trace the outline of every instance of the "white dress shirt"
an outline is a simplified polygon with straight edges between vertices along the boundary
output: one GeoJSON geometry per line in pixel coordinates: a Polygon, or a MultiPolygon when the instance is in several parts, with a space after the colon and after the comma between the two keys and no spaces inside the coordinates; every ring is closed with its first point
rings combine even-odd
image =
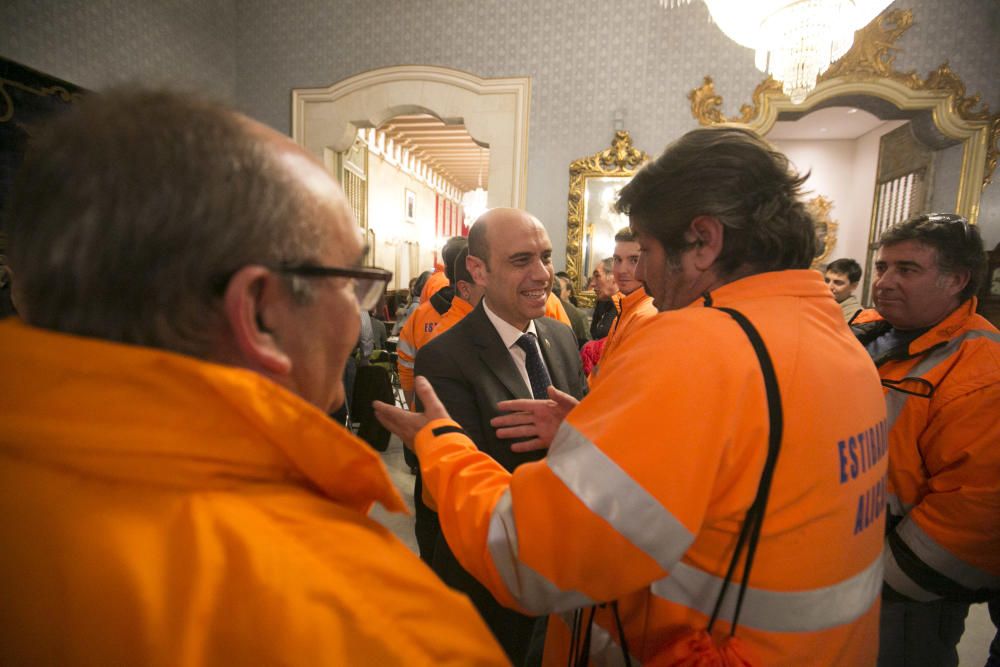
{"type": "Polygon", "coordinates": [[[531,394],[531,384],[526,365],[526,352],[516,343],[524,333],[532,333],[535,337],[535,344],[539,351],[540,357],[548,372],[547,365],[540,349],[537,331],[533,320],[529,322],[527,327],[523,332],[501,318],[489,308],[486,297],[482,301],[485,313],[506,346],[530,394],[531,394]]]}

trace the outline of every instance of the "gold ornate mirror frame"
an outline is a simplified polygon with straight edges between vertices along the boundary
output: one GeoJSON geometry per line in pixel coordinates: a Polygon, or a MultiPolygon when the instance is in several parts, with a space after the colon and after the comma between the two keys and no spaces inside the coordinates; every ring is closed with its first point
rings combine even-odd
{"type": "Polygon", "coordinates": [[[585,197],[587,180],[591,178],[608,177],[631,177],[650,157],[633,146],[629,132],[625,130],[617,130],[612,141],[611,147],[590,156],[573,161],[570,166],[570,183],[569,188],[566,257],[566,273],[581,292],[586,285],[586,277],[582,274],[584,266],[584,241],[586,224],[585,197]]]}
{"type": "Polygon", "coordinates": [[[896,9],[884,13],[856,33],[854,44],[850,51],[820,76],[817,86],[801,104],[795,106],[781,91],[781,83],[769,77],[756,87],[751,104],[743,104],[737,116],[726,118],[721,111],[722,97],[715,92],[712,78],[706,75],[703,85],[688,94],[693,116],[703,125],[740,125],[766,136],[782,112],[802,113],[831,104],[832,99],[847,98],[855,107],[859,97],[868,96],[887,101],[902,111],[928,111],[940,133],[963,144],[963,157],[955,211],[975,223],[978,217],[982,190],[991,182],[1000,152],[1000,113],[991,115],[987,106],[981,103],[979,94],[966,95],[966,86],[946,62],[922,79],[915,71],[899,72],[893,68],[897,49],[895,42],[913,23],[912,11],[896,9]]]}
{"type": "Polygon", "coordinates": [[[813,218],[817,237],[822,244],[823,250],[815,258],[812,264],[813,268],[818,268],[825,263],[836,244],[838,223],[832,219],[830,213],[834,203],[829,198],[819,195],[806,202],[806,206],[813,218]]]}

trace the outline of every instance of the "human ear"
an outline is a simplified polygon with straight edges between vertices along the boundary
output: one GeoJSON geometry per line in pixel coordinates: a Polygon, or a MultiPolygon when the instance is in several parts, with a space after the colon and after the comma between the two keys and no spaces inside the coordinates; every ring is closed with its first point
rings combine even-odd
{"type": "Polygon", "coordinates": [[[952,295],[959,295],[965,288],[971,278],[971,272],[967,270],[954,273],[947,273],[941,274],[938,280],[938,285],[952,295]]]}
{"type": "Polygon", "coordinates": [[[272,329],[286,298],[280,278],[264,267],[251,265],[238,270],[231,278],[226,288],[223,299],[224,316],[230,330],[237,353],[247,367],[278,376],[288,375],[291,369],[291,360],[281,346],[279,337],[272,329]]]}
{"type": "Polygon", "coordinates": [[[721,253],[723,245],[724,229],[721,223],[717,218],[709,216],[700,216],[692,220],[689,229],[689,234],[693,235],[693,259],[695,268],[704,271],[710,269],[721,253]]]}
{"type": "Polygon", "coordinates": [[[466,258],[466,267],[472,276],[477,285],[486,286],[486,273],[487,271],[485,262],[481,258],[471,255],[466,258]]]}

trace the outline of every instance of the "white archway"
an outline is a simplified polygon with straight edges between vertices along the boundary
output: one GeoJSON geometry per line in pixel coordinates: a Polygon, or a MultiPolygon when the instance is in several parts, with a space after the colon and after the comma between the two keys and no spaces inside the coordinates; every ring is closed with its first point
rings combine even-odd
{"type": "Polygon", "coordinates": [[[485,79],[460,71],[441,67],[408,65],[378,69],[354,76],[325,88],[292,89],[292,137],[298,143],[322,159],[324,148],[342,152],[351,146],[358,128],[377,127],[390,118],[400,114],[430,112],[447,121],[463,121],[472,138],[490,147],[488,202],[489,207],[507,206],[524,208],[526,190],[528,123],[530,103],[530,77],[485,79]]]}

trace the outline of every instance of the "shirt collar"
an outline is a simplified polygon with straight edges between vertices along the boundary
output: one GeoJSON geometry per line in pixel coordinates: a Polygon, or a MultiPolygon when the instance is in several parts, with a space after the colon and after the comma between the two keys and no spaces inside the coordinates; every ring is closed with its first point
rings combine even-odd
{"type": "Polygon", "coordinates": [[[509,349],[513,347],[521,336],[525,333],[531,333],[537,336],[537,333],[533,319],[530,321],[527,327],[523,332],[501,318],[490,309],[487,302],[487,298],[484,296],[482,301],[485,313],[501,338],[505,346],[509,349]]]}

